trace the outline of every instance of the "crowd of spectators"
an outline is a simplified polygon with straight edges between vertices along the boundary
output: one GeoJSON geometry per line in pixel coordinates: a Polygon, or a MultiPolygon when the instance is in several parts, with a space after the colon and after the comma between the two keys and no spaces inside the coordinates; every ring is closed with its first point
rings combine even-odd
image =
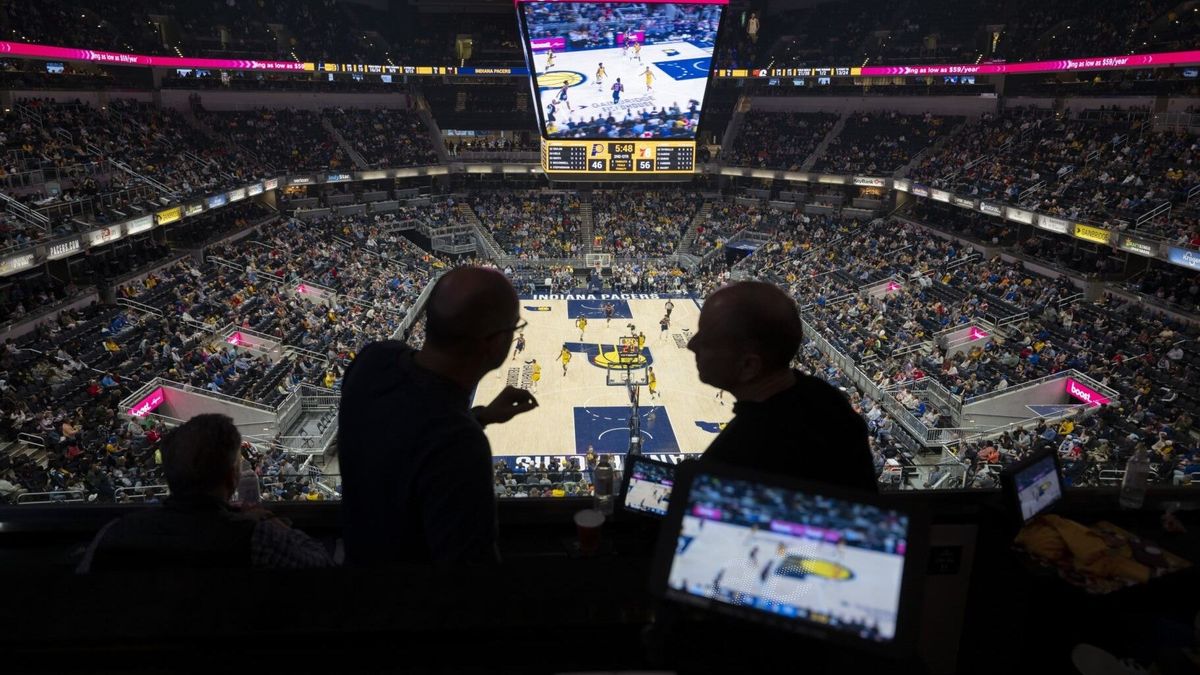
{"type": "Polygon", "coordinates": [[[1048,214],[1163,238],[1176,244],[1200,245],[1200,221],[1196,207],[1188,203],[1188,194],[1200,181],[1196,165],[1197,145],[1192,135],[1174,130],[1153,130],[1147,110],[1088,110],[1076,116],[1029,109],[1007,109],[996,115],[988,115],[966,126],[935,153],[924,159],[911,175],[914,180],[959,193],[1003,201],[1048,214]],[[1157,209],[1163,210],[1156,218],[1150,215],[1157,209]]]}
{"type": "Polygon", "coordinates": [[[580,203],[578,197],[571,193],[506,191],[508,192],[482,192],[471,195],[469,202],[476,214],[506,252],[519,258],[528,259],[572,257],[579,254],[581,244],[579,240],[580,222],[580,203]]]}
{"type": "MultiPolygon", "coordinates": [[[[908,115],[895,112],[857,112],[848,116],[843,131],[833,138],[813,166],[814,171],[828,173],[877,175],[889,175],[904,167],[920,152],[948,134],[964,118],[927,113],[922,115],[908,115]]],[[[782,147],[787,147],[787,142],[781,142],[782,147]]]]}
{"type": "Polygon", "coordinates": [[[437,157],[424,125],[419,116],[412,110],[382,109],[338,109],[324,111],[333,125],[372,168],[385,168],[418,165],[437,164],[437,157]]]}
{"type": "Polygon", "coordinates": [[[838,116],[832,113],[762,112],[752,110],[747,113],[731,150],[724,155],[724,162],[731,165],[781,169],[798,171],[837,122],[838,116]]]}
{"type": "Polygon", "coordinates": [[[632,190],[594,192],[592,198],[594,213],[593,235],[602,244],[595,252],[613,253],[617,258],[654,258],[670,256],[676,254],[680,238],[690,225],[702,201],[695,193],[676,189],[652,191],[632,190]]]}
{"type": "Polygon", "coordinates": [[[316,111],[285,109],[264,109],[254,111],[237,111],[205,112],[202,117],[215,131],[258,158],[269,163],[281,172],[297,172],[348,169],[351,164],[336,141],[323,127],[320,114],[316,111]]]}

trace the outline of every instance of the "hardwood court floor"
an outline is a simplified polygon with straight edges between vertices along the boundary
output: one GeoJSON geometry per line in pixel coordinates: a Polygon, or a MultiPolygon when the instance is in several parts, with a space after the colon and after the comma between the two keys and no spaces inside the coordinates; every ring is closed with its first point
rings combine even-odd
{"type": "Polygon", "coordinates": [[[628,446],[629,393],[626,387],[607,385],[605,362],[621,336],[629,335],[631,322],[646,336],[644,357],[657,375],[659,397],[651,398],[646,385],[640,388],[640,410],[644,453],[654,454],[702,452],[732,415],[732,398],[726,393],[723,406],[715,397],[719,391],[698,381],[693,354],[684,348],[698,321],[699,307],[692,299],[674,299],[670,330],[660,335],[659,320],[664,316],[666,299],[613,299],[617,312],[607,326],[602,311],[603,295],[598,294],[566,300],[521,299],[521,316],[530,323],[524,332],[526,349],[480,382],[472,405],[487,404],[508,382],[532,390],[540,407],[503,425],[493,425],[485,429],[495,456],[583,454],[590,443],[599,452],[624,452],[628,446]],[[565,343],[572,354],[565,377],[559,355],[565,343]],[[575,323],[580,313],[590,317],[582,339],[575,323]],[[532,384],[533,358],[541,365],[541,381],[532,384]]]}

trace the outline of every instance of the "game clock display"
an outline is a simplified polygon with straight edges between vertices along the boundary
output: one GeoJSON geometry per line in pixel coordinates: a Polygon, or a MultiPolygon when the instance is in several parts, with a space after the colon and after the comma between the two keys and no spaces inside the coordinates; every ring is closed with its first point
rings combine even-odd
{"type": "Polygon", "coordinates": [[[544,140],[542,148],[542,168],[547,173],[640,173],[644,174],[663,173],[693,173],[695,166],[695,143],[690,141],[564,141],[544,140]]]}

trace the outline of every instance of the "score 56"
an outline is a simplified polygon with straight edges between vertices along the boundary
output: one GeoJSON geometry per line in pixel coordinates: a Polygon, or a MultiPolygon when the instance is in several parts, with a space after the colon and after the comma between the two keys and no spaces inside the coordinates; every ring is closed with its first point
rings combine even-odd
{"type": "Polygon", "coordinates": [[[649,171],[653,170],[653,160],[649,159],[637,159],[636,169],[639,171],[649,171]]]}

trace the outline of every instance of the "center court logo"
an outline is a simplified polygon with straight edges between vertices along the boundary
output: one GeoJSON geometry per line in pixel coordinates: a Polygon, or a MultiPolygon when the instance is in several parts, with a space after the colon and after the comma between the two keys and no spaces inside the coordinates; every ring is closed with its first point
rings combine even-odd
{"type": "Polygon", "coordinates": [[[547,90],[560,89],[565,82],[570,87],[582,84],[587,78],[581,73],[573,71],[553,71],[546,73],[538,74],[537,81],[539,88],[547,90]]]}
{"type": "MultiPolygon", "coordinates": [[[[606,344],[568,342],[565,346],[569,352],[585,354],[590,362],[596,367],[607,369],[625,369],[627,365],[621,364],[616,345],[606,344]]],[[[653,365],[653,358],[648,348],[642,348],[633,368],[641,368],[653,365]]]]}
{"type": "Polygon", "coordinates": [[[854,573],[846,566],[834,561],[795,555],[788,555],[779,566],[776,574],[803,579],[811,577],[834,581],[848,581],[854,578],[854,573]]]}

